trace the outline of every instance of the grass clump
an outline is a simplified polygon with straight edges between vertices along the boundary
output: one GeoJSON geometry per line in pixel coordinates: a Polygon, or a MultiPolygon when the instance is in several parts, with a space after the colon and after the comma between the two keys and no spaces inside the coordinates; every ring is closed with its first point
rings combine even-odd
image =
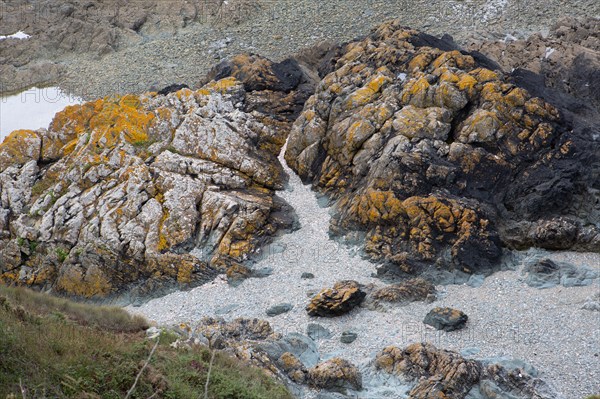
{"type": "MultiPolygon", "coordinates": [[[[144,368],[155,342],[146,338],[144,330],[149,326],[144,319],[132,316],[120,308],[86,305],[20,288],[0,287],[0,398],[61,398],[84,398],[123,399],[134,385],[137,375],[141,375],[130,398],[198,399],[204,397],[204,390],[211,354],[207,348],[198,346],[186,349],[177,349],[170,346],[171,336],[167,333],[161,334],[160,343],[144,368]]],[[[244,366],[225,354],[217,352],[211,372],[208,397],[212,399],[226,399],[292,398],[287,390],[258,369],[244,366]]]]}

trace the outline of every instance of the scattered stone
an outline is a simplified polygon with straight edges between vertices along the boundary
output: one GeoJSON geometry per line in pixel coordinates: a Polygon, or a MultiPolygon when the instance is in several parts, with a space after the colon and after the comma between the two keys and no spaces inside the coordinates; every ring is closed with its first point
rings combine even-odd
{"type": "Polygon", "coordinates": [[[305,272],[303,274],[302,272],[301,278],[304,279],[313,279],[315,277],[313,273],[305,272]]]}
{"type": "Polygon", "coordinates": [[[315,341],[324,339],[328,339],[332,336],[332,332],[328,329],[320,324],[314,323],[309,323],[306,331],[308,336],[315,341]]]}
{"type": "Polygon", "coordinates": [[[464,328],[465,325],[468,319],[467,315],[461,311],[450,308],[444,308],[436,307],[427,314],[424,320],[424,323],[430,325],[439,330],[443,330],[448,332],[464,328]]]}
{"type": "Polygon", "coordinates": [[[275,305],[266,310],[266,314],[271,317],[273,317],[290,311],[293,307],[293,305],[289,303],[284,303],[276,305],[275,305]]]}
{"type": "Polygon", "coordinates": [[[349,312],[363,301],[367,294],[360,289],[360,285],[355,281],[348,280],[336,283],[332,288],[325,289],[320,292],[314,297],[306,308],[307,311],[310,316],[335,317],[349,312]]]}
{"type": "Polygon", "coordinates": [[[347,344],[349,344],[353,342],[357,339],[358,336],[357,333],[350,331],[343,331],[340,337],[340,342],[347,344]]]}
{"type": "Polygon", "coordinates": [[[360,390],[362,387],[362,379],[358,368],[354,365],[346,360],[339,358],[334,358],[319,364],[309,370],[309,384],[317,388],[334,390],[339,389],[348,389],[360,390]]]}
{"type": "Polygon", "coordinates": [[[417,301],[425,301],[431,294],[435,298],[436,289],[434,285],[428,281],[421,278],[415,278],[403,282],[399,284],[389,286],[376,290],[372,295],[375,300],[397,303],[407,303],[417,301]]]}

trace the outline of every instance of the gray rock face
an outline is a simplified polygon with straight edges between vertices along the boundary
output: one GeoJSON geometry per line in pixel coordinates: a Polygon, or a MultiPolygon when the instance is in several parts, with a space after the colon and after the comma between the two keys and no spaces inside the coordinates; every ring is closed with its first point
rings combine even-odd
{"type": "Polygon", "coordinates": [[[467,315],[461,311],[454,309],[436,307],[427,314],[423,322],[426,324],[430,325],[439,330],[452,331],[464,328],[468,319],[467,315]]]}
{"type": "Polygon", "coordinates": [[[585,286],[592,284],[594,280],[600,278],[600,272],[594,269],[584,266],[579,267],[563,262],[554,262],[548,259],[543,259],[525,266],[523,272],[525,275],[525,281],[529,286],[542,289],[553,287],[557,285],[562,285],[566,287],[585,286]]]}
{"type": "Polygon", "coordinates": [[[285,139],[287,119],[246,110],[247,102],[261,93],[247,93],[242,84],[233,78],[226,78],[195,91],[184,89],[164,96],[155,94],[110,98],[68,108],[56,116],[49,130],[15,132],[0,147],[0,259],[10,259],[0,264],[0,280],[54,288],[58,292],[85,297],[108,297],[130,288],[132,297],[158,293],[175,284],[184,287],[200,283],[230,268],[232,277],[242,269],[239,264],[278,229],[290,224],[291,220],[282,217],[286,205],[273,193],[284,186],[283,171],[276,157],[285,139]]]}
{"type": "Polygon", "coordinates": [[[316,341],[330,338],[332,336],[332,332],[328,329],[320,324],[314,323],[308,323],[306,334],[312,339],[316,341]]]}

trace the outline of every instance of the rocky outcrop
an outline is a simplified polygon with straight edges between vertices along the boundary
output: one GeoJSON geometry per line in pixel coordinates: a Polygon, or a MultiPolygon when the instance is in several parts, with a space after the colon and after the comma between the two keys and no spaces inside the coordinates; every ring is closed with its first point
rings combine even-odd
{"type": "Polygon", "coordinates": [[[463,312],[457,309],[436,307],[429,312],[425,317],[423,323],[432,326],[437,330],[452,331],[464,328],[468,320],[468,316],[463,312]]]}
{"type": "Polygon", "coordinates": [[[361,375],[357,367],[344,359],[338,358],[333,358],[318,365],[308,371],[309,384],[318,388],[334,390],[351,388],[349,389],[360,390],[362,386],[362,382],[361,375]]]}
{"type": "Polygon", "coordinates": [[[386,348],[377,355],[375,362],[377,368],[386,372],[406,379],[413,382],[413,386],[408,396],[415,399],[436,398],[461,399],[466,397],[481,398],[507,397],[520,399],[531,398],[550,398],[555,397],[544,383],[521,369],[510,370],[496,364],[487,364],[474,360],[465,359],[457,353],[436,348],[429,343],[411,345],[403,350],[393,346],[386,348]]]}
{"type": "Polygon", "coordinates": [[[600,272],[587,266],[575,266],[571,264],[562,262],[555,262],[549,259],[540,259],[540,260],[526,264],[522,272],[525,276],[524,280],[526,284],[532,287],[543,289],[553,287],[557,285],[562,285],[566,287],[584,286],[591,285],[595,279],[600,278],[600,272]]]}
{"type": "Polygon", "coordinates": [[[594,187],[594,169],[586,165],[598,158],[591,144],[593,127],[573,126],[557,107],[531,94],[500,72],[498,66],[478,53],[469,54],[458,50],[451,41],[438,39],[403,27],[396,21],[380,25],[368,38],[344,46],[331,71],[322,81],[293,126],[285,156],[288,163],[302,178],[334,201],[335,214],[331,223],[331,232],[352,241],[363,240],[365,251],[372,259],[394,265],[397,273],[419,274],[433,264],[437,267],[469,273],[486,273],[498,262],[503,244],[512,247],[545,246],[548,241],[544,223],[557,223],[566,215],[573,215],[575,227],[565,232],[571,240],[564,247],[593,250],[600,250],[600,235],[592,223],[595,213],[579,218],[580,199],[590,194],[588,187],[594,187]]]}
{"type": "Polygon", "coordinates": [[[310,316],[333,317],[342,315],[349,312],[361,303],[367,294],[362,291],[359,284],[354,281],[340,281],[331,288],[324,289],[312,298],[306,309],[310,316]]]}
{"type": "Polygon", "coordinates": [[[284,186],[284,174],[277,157],[287,133],[288,119],[248,108],[259,93],[246,91],[242,83],[231,77],[209,83],[197,91],[183,89],[165,96],[154,93],[108,98],[67,108],[56,116],[48,130],[14,132],[0,147],[0,281],[50,288],[56,292],[85,297],[107,297],[132,287],[132,296],[145,296],[177,284],[184,287],[200,283],[220,272],[237,276],[243,262],[276,231],[292,223],[284,203],[273,193],[284,186]]]}

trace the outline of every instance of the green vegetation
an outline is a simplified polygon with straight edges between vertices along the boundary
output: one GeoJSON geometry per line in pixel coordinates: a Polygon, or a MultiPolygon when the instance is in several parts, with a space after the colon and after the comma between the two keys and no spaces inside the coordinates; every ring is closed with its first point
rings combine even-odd
{"type": "Polygon", "coordinates": [[[69,254],[69,252],[63,248],[58,247],[55,251],[59,262],[62,263],[65,261],[69,254]]]}
{"type": "MultiPolygon", "coordinates": [[[[207,348],[201,346],[185,349],[175,349],[168,345],[176,338],[172,332],[163,333],[147,367],[143,368],[156,342],[145,338],[146,320],[133,316],[119,308],[85,305],[20,288],[7,288],[0,285],[0,398],[92,398],[123,399],[134,384],[137,375],[144,369],[130,398],[198,399],[204,397],[204,390],[211,354],[207,348]]],[[[211,371],[208,397],[228,399],[291,398],[287,390],[258,369],[242,366],[237,360],[217,351],[211,371]]]]}

